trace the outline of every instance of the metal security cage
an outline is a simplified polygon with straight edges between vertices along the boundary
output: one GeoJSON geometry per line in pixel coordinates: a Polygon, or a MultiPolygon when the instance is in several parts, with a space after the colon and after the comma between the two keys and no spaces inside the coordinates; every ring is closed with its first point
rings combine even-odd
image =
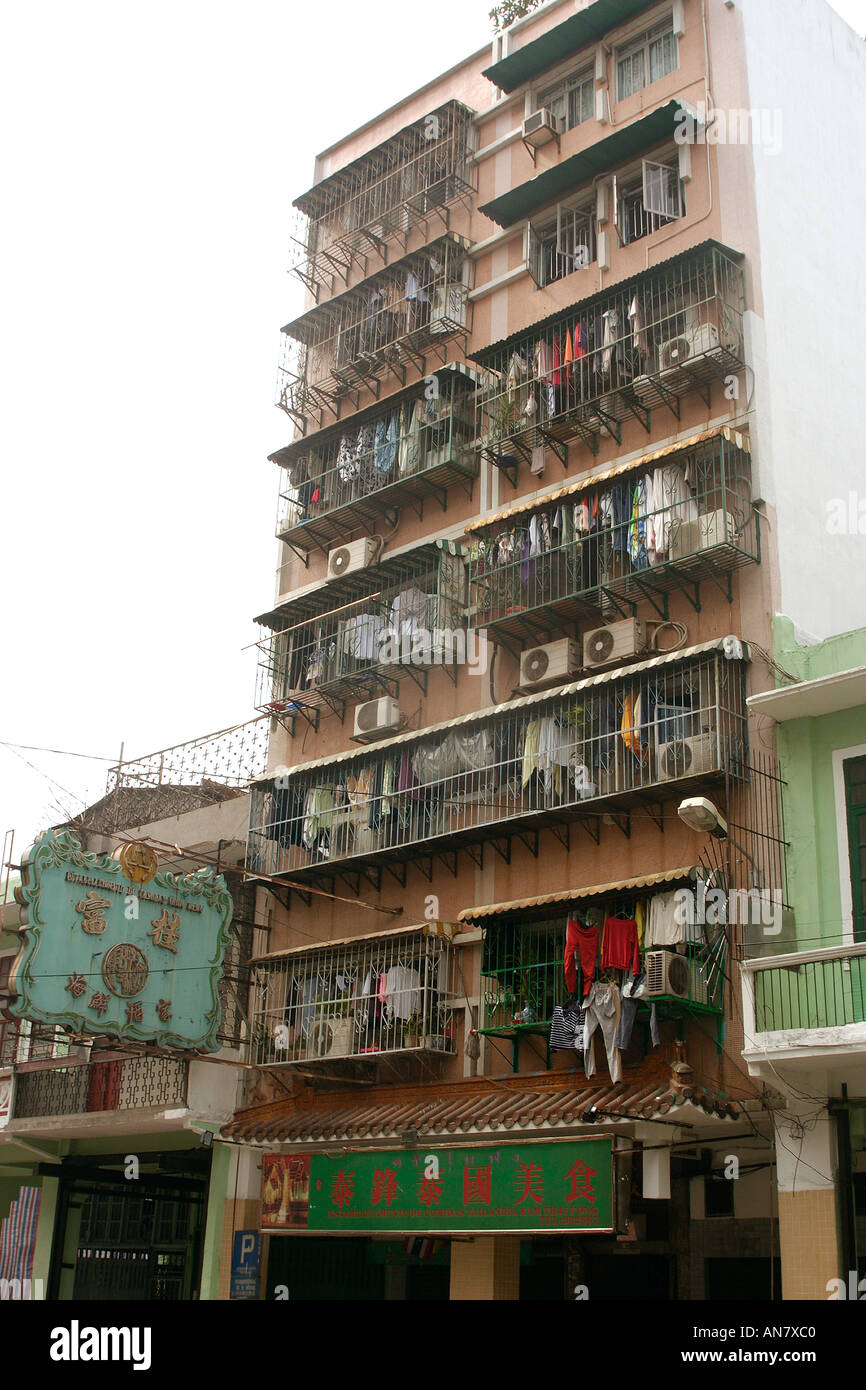
{"type": "Polygon", "coordinates": [[[456,100],[449,101],[328,177],[294,202],[299,215],[292,239],[294,251],[291,269],[317,301],[325,294],[332,295],[338,280],[347,285],[353,269],[365,275],[371,258],[386,260],[389,247],[396,241],[406,249],[409,234],[420,225],[427,235],[432,228],[448,229],[450,208],[458,204],[470,209],[473,195],[469,161],[472,144],[472,112],[456,100]]]}
{"type": "Polygon", "coordinates": [[[639,803],[650,810],[687,789],[746,776],[748,746],[742,647],[726,656],[720,642],[616,670],[543,695],[529,696],[483,715],[466,716],[427,732],[391,738],[374,752],[336,755],[257,783],[252,790],[248,856],[253,872],[293,875],[297,881],[334,873],[336,867],[417,858],[491,840],[502,855],[508,834],[531,835],[541,825],[559,825],[576,818],[591,821],[603,810],[625,813],[639,803]]]}
{"type": "Polygon", "coordinates": [[[271,457],[282,466],[276,535],[304,559],[315,546],[325,550],[364,526],[372,528],[383,519],[394,525],[401,506],[412,506],[422,518],[425,500],[432,499],[446,511],[449,488],[457,485],[470,495],[478,469],[478,454],[474,447],[476,375],[454,362],[430,374],[424,382],[308,439],[301,439],[271,457]]]}
{"type": "Polygon", "coordinates": [[[377,1061],[384,1056],[415,1054],[433,1058],[454,1053],[455,966],[451,941],[446,935],[426,934],[421,927],[374,936],[279,952],[254,964],[255,1004],[252,1021],[252,1048],[256,1066],[332,1064],[338,1059],[377,1061]]]}
{"type": "Polygon", "coordinates": [[[421,249],[409,253],[348,291],[310,310],[282,329],[286,346],[280,368],[277,402],[303,431],[309,418],[326,409],[336,418],[343,398],[353,392],[358,403],[361,391],[389,375],[405,386],[408,369],[424,372],[428,353],[445,362],[444,344],[458,336],[467,337],[470,327],[469,278],[472,264],[467,255],[471,242],[450,232],[421,249]],[[292,341],[303,344],[303,352],[298,354],[292,341]]]}
{"type": "Polygon", "coordinates": [[[612,617],[629,617],[639,602],[647,601],[662,620],[668,619],[668,593],[676,588],[698,607],[700,579],[711,579],[730,594],[730,575],[737,567],[760,560],[759,522],[752,503],[750,455],[746,438],[726,428],[679,450],[667,449],[555,493],[549,501],[519,506],[467,527],[470,622],[515,650],[558,633],[570,635],[580,619],[597,626],[612,617]]]}
{"type": "Polygon", "coordinates": [[[462,550],[455,542],[438,541],[334,579],[313,594],[287,604],[259,620],[270,630],[259,642],[257,705],[272,712],[300,714],[314,723],[323,704],[344,719],[348,702],[370,700],[378,694],[397,695],[401,680],[409,678],[425,690],[429,668],[441,665],[455,677],[457,664],[466,659],[466,576],[462,550]]]}
{"type": "Polygon", "coordinates": [[[480,398],[478,429],[485,453],[495,462],[515,456],[528,459],[534,446],[547,445],[567,464],[567,442],[578,439],[596,453],[602,430],[621,441],[621,422],[634,416],[650,431],[650,407],[665,406],[679,419],[679,399],[696,389],[710,406],[711,384],[739,371],[744,365],[743,317],[745,309],[745,278],[736,254],[710,242],[615,288],[579,302],[530,328],[473,355],[487,373],[487,388],[480,398]]]}

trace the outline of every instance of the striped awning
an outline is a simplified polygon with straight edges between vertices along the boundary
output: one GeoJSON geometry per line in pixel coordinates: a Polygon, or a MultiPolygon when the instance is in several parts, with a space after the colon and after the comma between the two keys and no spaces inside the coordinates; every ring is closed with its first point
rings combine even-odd
{"type": "Polygon", "coordinates": [[[280,959],[293,958],[315,951],[326,951],[335,948],[357,946],[361,947],[372,942],[387,942],[397,937],[412,935],[425,935],[437,937],[449,937],[460,932],[461,928],[458,924],[445,923],[434,921],[426,921],[421,923],[343,938],[320,940],[300,946],[273,951],[250,958],[250,964],[259,964],[280,959]]]}
{"type": "Polygon", "coordinates": [[[580,493],[623,474],[639,470],[668,457],[691,450],[701,444],[720,437],[744,453],[750,453],[750,443],[748,435],[727,425],[723,425],[699,432],[626,462],[619,463],[550,492],[516,504],[468,524],[465,529],[466,535],[485,530],[490,526],[532,511],[567,497],[580,493]]]}
{"type": "Polygon", "coordinates": [[[408,731],[363,747],[334,754],[290,767],[280,766],[250,781],[251,786],[272,783],[275,779],[336,766],[369,756],[371,752],[383,752],[427,739],[450,730],[487,722],[494,716],[534,707],[552,699],[559,699],[615,681],[626,680],[671,663],[682,663],[706,654],[729,649],[730,644],[736,644],[737,659],[751,660],[749,646],[738,637],[724,636],[691,647],[664,653],[650,659],[612,668],[599,674],[490,707],[429,726],[421,731],[408,731]]]}
{"type": "Polygon", "coordinates": [[[650,887],[663,883],[692,881],[698,871],[697,865],[677,868],[589,887],[568,889],[553,893],[464,909],[457,915],[460,922],[473,922],[561,903],[579,903],[592,899],[609,897],[613,894],[650,887]]]}

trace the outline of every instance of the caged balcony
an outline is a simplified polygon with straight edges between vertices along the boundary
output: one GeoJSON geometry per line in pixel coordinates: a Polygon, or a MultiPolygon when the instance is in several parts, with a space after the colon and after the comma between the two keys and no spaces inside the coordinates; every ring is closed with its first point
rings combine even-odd
{"type": "Polygon", "coordinates": [[[479,461],[474,445],[475,410],[473,394],[477,378],[467,369],[453,362],[431,374],[423,384],[391,397],[387,408],[380,406],[359,413],[349,422],[325,429],[312,439],[300,439],[270,457],[282,468],[277,536],[305,561],[313,548],[325,550],[364,527],[372,530],[382,519],[394,526],[401,507],[410,506],[422,519],[425,501],[431,499],[447,511],[449,489],[458,486],[471,497],[479,461]]]}
{"type": "Polygon", "coordinates": [[[743,317],[745,309],[744,275],[737,254],[710,241],[630,280],[574,305],[471,355],[488,372],[487,389],[480,395],[478,432],[485,454],[507,471],[515,482],[519,459],[530,460],[532,448],[547,444],[567,467],[567,442],[578,439],[596,453],[602,431],[621,441],[621,422],[634,416],[650,432],[650,408],[665,407],[679,420],[681,398],[696,390],[710,409],[712,385],[740,372],[744,365],[743,317]]]}
{"type": "Polygon", "coordinates": [[[337,1060],[373,1063],[398,1057],[432,1059],[454,1053],[454,960],[449,927],[431,922],[422,927],[403,928],[380,934],[291,949],[260,957],[255,963],[255,1008],[252,1020],[252,1047],[256,1066],[297,1065],[331,1068],[337,1060]]]}
{"type": "Polygon", "coordinates": [[[328,413],[337,419],[347,399],[357,409],[364,389],[378,396],[383,378],[393,378],[405,387],[409,370],[424,375],[429,356],[444,364],[448,340],[461,336],[466,340],[470,325],[468,240],[448,232],[421,250],[409,253],[353,288],[312,309],[284,327],[284,352],[279,374],[277,403],[304,434],[312,419],[320,428],[328,413]]]}
{"type": "Polygon", "coordinates": [[[456,852],[463,847],[480,863],[479,845],[487,841],[507,859],[512,836],[520,837],[537,855],[539,827],[551,826],[562,839],[567,822],[578,819],[597,842],[600,815],[607,812],[628,834],[630,809],[640,805],[661,822],[661,803],[709,784],[747,778],[747,745],[744,666],[749,650],[734,638],[727,638],[623,667],[415,733],[390,738],[374,750],[336,754],[256,781],[251,796],[248,860],[252,872],[291,876],[295,883],[358,869],[375,882],[381,864],[405,883],[405,863],[413,861],[426,872],[433,853],[445,856],[456,870],[456,852]]]}
{"type": "MultiPolygon", "coordinates": [[[[271,713],[302,717],[316,726],[323,705],[343,719],[349,701],[367,701],[379,695],[397,697],[401,680],[410,679],[426,692],[429,668],[442,665],[456,679],[456,664],[466,659],[466,576],[462,550],[455,542],[439,540],[398,555],[352,568],[316,589],[290,601],[258,619],[269,633],[259,641],[257,707],[271,713]]],[[[349,546],[336,553],[351,554],[349,546]]]]}
{"type": "Polygon", "coordinates": [[[453,99],[319,182],[294,203],[300,217],[293,240],[296,253],[291,268],[317,302],[323,294],[332,295],[338,280],[347,286],[353,269],[366,276],[370,260],[387,261],[389,247],[395,242],[407,249],[409,235],[419,227],[426,240],[433,229],[448,230],[451,209],[460,204],[469,211],[474,193],[469,175],[473,112],[453,99]]]}
{"type": "Polygon", "coordinates": [[[471,624],[518,653],[522,643],[533,644],[559,634],[569,635],[579,620],[598,627],[611,618],[631,616],[635,604],[646,600],[662,620],[668,619],[668,592],[683,591],[696,609],[700,607],[700,581],[716,583],[731,601],[731,574],[738,567],[760,561],[759,521],[752,504],[749,439],[728,427],[720,427],[552,492],[545,500],[518,504],[467,526],[471,624]]]}
{"type": "Polygon", "coordinates": [[[144,1057],[65,1065],[60,1063],[35,1070],[21,1071],[16,1074],[11,1120],[84,1115],[97,1112],[160,1109],[184,1107],[188,1104],[188,1062],[167,1057],[144,1057]]]}

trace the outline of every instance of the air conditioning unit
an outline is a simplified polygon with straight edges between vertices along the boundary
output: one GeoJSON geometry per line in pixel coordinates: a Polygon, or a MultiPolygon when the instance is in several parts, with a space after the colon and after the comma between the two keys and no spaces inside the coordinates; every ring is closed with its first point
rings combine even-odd
{"type": "Polygon", "coordinates": [[[645,954],[646,988],[643,998],[649,999],[663,997],[670,997],[694,1003],[707,1005],[708,1000],[706,975],[702,964],[697,960],[666,950],[650,950],[645,954]]]}
{"type": "Polygon", "coordinates": [[[659,366],[661,371],[675,369],[691,359],[717,348],[719,344],[718,328],[711,324],[703,324],[679,337],[668,341],[661,346],[659,356],[659,366]]]}
{"type": "Polygon", "coordinates": [[[525,687],[537,687],[553,683],[566,681],[580,669],[579,644],[571,639],[562,639],[549,644],[525,650],[520,656],[520,686],[525,687]]]}
{"type": "Polygon", "coordinates": [[[729,512],[718,509],[712,512],[700,515],[697,520],[673,527],[671,537],[670,558],[674,559],[693,554],[700,550],[731,543],[736,539],[737,529],[735,520],[729,512]]]}
{"type": "Polygon", "coordinates": [[[330,550],[328,554],[328,579],[334,579],[361,569],[375,562],[380,549],[379,539],[372,537],[364,537],[356,541],[330,550]]]}
{"type": "Polygon", "coordinates": [[[634,619],[628,619],[585,633],[583,640],[583,663],[586,668],[591,669],[624,662],[646,651],[646,624],[634,619]]]}
{"type": "Polygon", "coordinates": [[[716,739],[714,733],[706,732],[695,736],[678,739],[659,745],[657,752],[657,781],[673,780],[716,770],[718,763],[716,752],[716,739]]]}
{"type": "Polygon", "coordinates": [[[354,1046],[355,1024],[353,1019],[323,1016],[319,1016],[311,1023],[308,1035],[306,1053],[308,1059],[347,1056],[351,1055],[354,1046]]]}
{"type": "Polygon", "coordinates": [[[388,734],[397,733],[401,726],[401,713],[396,700],[389,695],[356,706],[354,720],[354,738],[363,741],[372,741],[388,734]]]}
{"type": "Polygon", "coordinates": [[[542,146],[559,137],[562,132],[562,120],[554,115],[548,108],[541,108],[525,119],[523,123],[523,140],[534,148],[542,146]]]}

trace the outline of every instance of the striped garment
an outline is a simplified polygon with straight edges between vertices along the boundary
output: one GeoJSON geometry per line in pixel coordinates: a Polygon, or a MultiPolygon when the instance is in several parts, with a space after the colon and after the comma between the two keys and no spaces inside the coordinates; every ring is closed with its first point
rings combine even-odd
{"type": "Polygon", "coordinates": [[[556,1005],[553,1012],[550,1034],[549,1045],[551,1051],[562,1050],[576,1050],[582,1053],[584,1046],[584,1027],[585,1011],[579,1007],[567,1011],[560,1005],[556,1005]]]}
{"type": "Polygon", "coordinates": [[[20,1187],[18,1198],[10,1204],[9,1215],[0,1222],[0,1281],[25,1280],[31,1278],[41,1195],[41,1189],[34,1187],[20,1187]]]}

